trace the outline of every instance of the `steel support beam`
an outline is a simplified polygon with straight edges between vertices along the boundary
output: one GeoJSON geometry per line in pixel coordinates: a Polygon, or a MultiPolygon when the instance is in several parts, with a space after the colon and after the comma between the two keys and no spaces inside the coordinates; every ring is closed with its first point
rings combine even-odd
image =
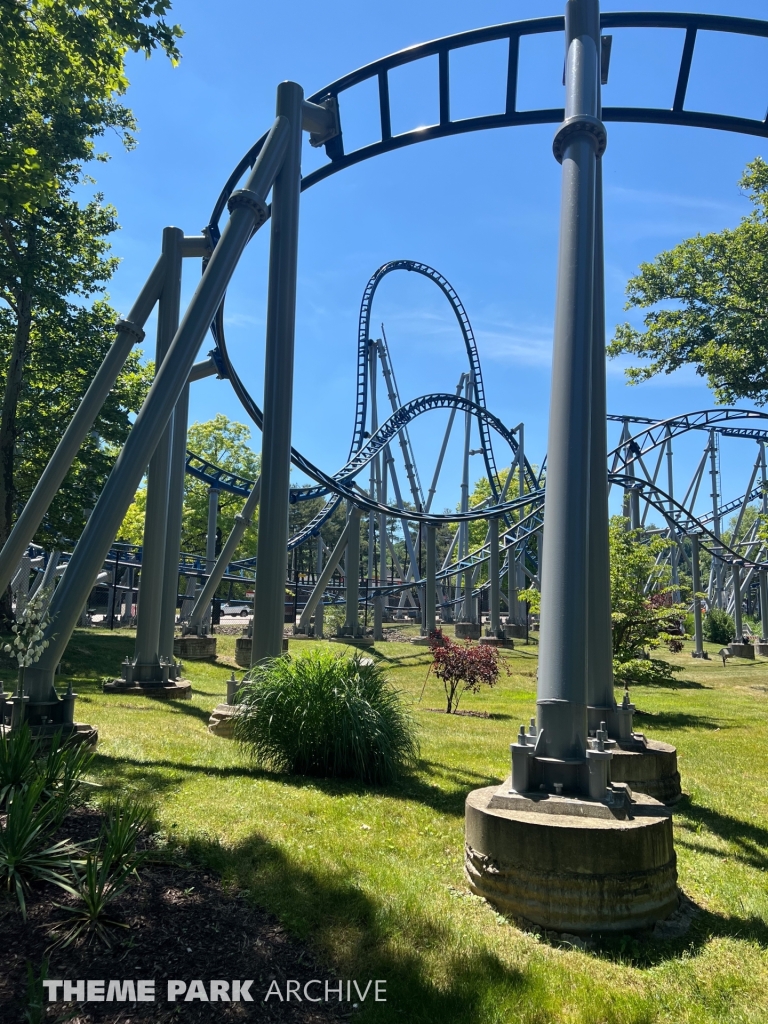
{"type": "Polygon", "coordinates": [[[424,606],[423,610],[425,635],[429,636],[436,628],[436,527],[428,523],[426,527],[426,585],[424,606]]]}
{"type": "Polygon", "coordinates": [[[488,522],[489,544],[489,572],[490,606],[490,632],[492,637],[498,637],[500,633],[500,582],[499,577],[500,571],[499,548],[499,521],[496,517],[488,522]]]}
{"type": "MultiPolygon", "coordinates": [[[[349,532],[345,559],[346,579],[346,612],[345,629],[352,637],[360,635],[359,614],[359,608],[360,539],[359,516],[356,521],[356,525],[351,523],[349,532]]],[[[348,518],[352,520],[354,506],[348,501],[348,518]]]]}
{"type": "Polygon", "coordinates": [[[53,691],[53,677],[85,602],[144,473],[158,438],[162,433],[186,384],[197,353],[225,293],[233,272],[253,232],[265,221],[267,213],[265,201],[285,153],[288,126],[284,118],[279,118],[271,130],[244,188],[230,198],[231,213],[177,333],[77,545],[51,605],[51,623],[45,634],[50,643],[37,664],[26,669],[25,680],[31,700],[47,701],[53,691]]]}
{"type": "Polygon", "coordinates": [[[126,319],[118,321],[116,327],[117,335],[23,509],[0,553],[0,592],[5,590],[73,462],[85,437],[91,429],[133,346],[144,339],[143,326],[150,315],[163,287],[165,271],[164,260],[161,255],[126,319]]]}
{"type": "MultiPolygon", "coordinates": [[[[607,417],[606,396],[604,271],[602,197],[602,161],[598,159],[596,173],[594,294],[592,346],[589,469],[589,520],[588,533],[589,555],[587,567],[587,690],[589,707],[597,709],[615,709],[614,687],[610,576],[609,523],[607,468],[607,417]]],[[[598,728],[606,716],[592,713],[590,717],[590,729],[598,728]]]]}
{"type": "Polygon", "coordinates": [[[163,591],[159,643],[159,655],[166,662],[172,661],[179,586],[179,569],[183,512],[189,396],[189,385],[183,388],[174,410],[172,419],[173,427],[171,447],[171,467],[169,483],[167,525],[164,559],[163,591]]]}
{"type": "MultiPolygon", "coordinates": [[[[133,678],[141,682],[163,677],[159,659],[161,616],[171,460],[172,417],[164,427],[150,460],[147,478],[147,494],[138,600],[138,618],[134,660],[133,678]]],[[[163,231],[162,245],[165,273],[158,311],[156,359],[156,374],[158,374],[178,328],[181,279],[183,231],[175,227],[166,227],[163,231]]]]}
{"type": "Polygon", "coordinates": [[[561,761],[585,758],[587,735],[587,597],[590,490],[591,373],[593,338],[596,162],[606,140],[603,125],[598,119],[600,33],[598,0],[569,0],[566,9],[566,117],[555,137],[555,152],[562,163],[562,193],[559,259],[552,376],[542,578],[541,636],[537,702],[540,734],[536,754],[561,761]]]}
{"type": "Polygon", "coordinates": [[[704,655],[702,621],[701,596],[700,555],[699,534],[691,534],[692,554],[692,582],[694,594],[693,599],[694,631],[694,649],[693,656],[700,658],[704,655]]]}
{"type": "Polygon", "coordinates": [[[732,564],[733,595],[734,601],[734,613],[735,639],[737,643],[741,643],[743,634],[742,605],[741,570],[743,564],[740,560],[734,560],[732,564]]]}
{"type": "Polygon", "coordinates": [[[252,520],[259,503],[261,484],[259,477],[256,482],[242,509],[235,517],[233,528],[213,566],[207,570],[209,574],[204,586],[196,601],[189,618],[188,630],[193,631],[202,620],[228,567],[234,556],[236,550],[252,520]]]}
{"type": "Polygon", "coordinates": [[[287,122],[289,135],[285,158],[275,180],[272,201],[265,365],[261,472],[262,488],[254,601],[252,664],[282,654],[288,530],[296,293],[301,165],[303,89],[295,83],[283,81],[277,89],[277,117],[287,122]]]}

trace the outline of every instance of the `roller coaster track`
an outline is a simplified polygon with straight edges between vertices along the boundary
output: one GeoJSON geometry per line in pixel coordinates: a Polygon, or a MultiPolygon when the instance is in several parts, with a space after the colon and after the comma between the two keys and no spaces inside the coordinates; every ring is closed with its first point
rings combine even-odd
{"type": "Polygon", "coordinates": [[[675,437],[692,430],[712,430],[727,436],[768,440],[768,432],[749,428],[736,428],[722,426],[730,422],[749,419],[768,421],[768,413],[755,410],[732,408],[722,408],[697,411],[659,421],[638,417],[625,417],[609,414],[607,418],[612,421],[649,424],[645,429],[619,443],[607,456],[613,459],[612,471],[617,471],[622,467],[626,470],[644,456],[667,441],[670,436],[675,437]]]}
{"type": "MultiPolygon", "coordinates": [[[[565,18],[557,16],[508,23],[472,30],[413,46],[375,61],[336,80],[308,97],[309,102],[339,104],[339,132],[325,143],[327,163],[301,178],[302,192],[333,174],[367,159],[424,141],[482,130],[534,124],[560,124],[564,115],[562,107],[517,110],[520,42],[522,38],[562,32],[565,18]],[[506,98],[502,113],[455,119],[451,115],[451,54],[463,48],[496,41],[508,42],[506,98]],[[439,122],[393,135],[388,75],[392,70],[424,59],[437,57],[439,122]],[[368,81],[378,93],[378,140],[347,153],[344,141],[344,92],[368,81]]],[[[768,37],[766,22],[729,16],[658,12],[603,12],[600,29],[656,29],[681,30],[685,33],[672,104],[664,107],[604,106],[601,113],[605,122],[648,123],[708,128],[768,138],[768,121],[686,109],[686,97],[698,32],[718,32],[762,38],[768,37]]],[[[485,399],[475,345],[467,341],[471,327],[456,294],[447,281],[426,265],[397,260],[376,272],[364,294],[359,335],[357,398],[351,455],[362,445],[367,399],[367,361],[361,353],[369,337],[370,304],[379,279],[392,268],[416,270],[436,282],[449,299],[462,329],[475,378],[477,406],[484,406],[485,399]]],[[[293,448],[292,463],[319,485],[294,494],[291,500],[302,500],[334,494],[314,523],[319,527],[343,497],[369,511],[382,511],[391,516],[401,512],[365,499],[360,493],[322,472],[293,448]]],[[[212,323],[217,359],[250,417],[261,430],[262,414],[233,368],[225,347],[223,301],[212,323]]],[[[230,197],[245,172],[254,165],[266,138],[266,132],[245,154],[230,175],[215,204],[205,234],[213,248],[220,237],[219,224],[230,197]]],[[[492,491],[497,496],[497,474],[487,424],[480,424],[482,447],[492,491]]],[[[408,517],[421,522],[456,521],[460,516],[431,517],[417,511],[408,517]]],[[[625,468],[636,457],[631,446],[632,458],[622,461],[620,453],[615,453],[613,469],[625,468]]],[[[684,429],[705,429],[700,422],[684,429]]],[[[526,463],[526,476],[534,476],[526,463]]],[[[472,512],[463,518],[477,518],[472,512]]]]}

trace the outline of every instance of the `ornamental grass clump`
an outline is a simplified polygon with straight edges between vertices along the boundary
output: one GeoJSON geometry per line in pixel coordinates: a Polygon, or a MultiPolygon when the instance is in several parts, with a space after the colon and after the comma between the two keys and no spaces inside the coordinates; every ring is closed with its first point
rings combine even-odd
{"type": "Polygon", "coordinates": [[[235,735],[263,768],[317,777],[352,778],[367,784],[391,784],[419,755],[413,722],[398,692],[388,684],[380,667],[359,658],[318,651],[293,659],[283,656],[251,669],[238,694],[239,710],[235,720],[235,735]]]}

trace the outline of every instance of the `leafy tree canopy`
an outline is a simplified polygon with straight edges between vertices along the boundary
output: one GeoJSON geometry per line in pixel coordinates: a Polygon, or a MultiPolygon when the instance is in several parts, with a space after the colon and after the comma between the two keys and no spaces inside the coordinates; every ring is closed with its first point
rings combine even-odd
{"type": "MultiPolygon", "coordinates": [[[[188,449],[203,458],[231,472],[252,480],[256,479],[260,471],[260,457],[250,448],[250,430],[246,425],[232,421],[222,414],[217,414],[212,420],[191,424],[188,433],[188,449]]],[[[182,551],[204,555],[206,548],[208,515],[209,489],[206,484],[188,475],[185,481],[184,512],[182,527],[182,551]]],[[[137,544],[143,544],[144,515],[146,507],[146,483],[138,491],[119,532],[118,539],[137,544]]],[[[234,525],[235,516],[241,509],[246,499],[222,490],[219,496],[218,526],[222,540],[226,540],[234,525]]],[[[255,513],[252,526],[248,528],[235,554],[236,558],[253,557],[256,553],[258,512],[255,513]]]]}
{"type": "MultiPolygon", "coordinates": [[[[112,329],[117,315],[100,296],[118,263],[109,253],[109,237],[117,228],[115,212],[98,193],[88,202],[77,201],[76,187],[93,183],[82,171],[88,160],[107,158],[96,150],[96,140],[112,129],[126,146],[133,146],[134,118],[120,100],[128,85],[123,62],[128,51],[150,53],[158,47],[175,63],[180,29],[165,22],[169,0],[17,0],[0,0],[0,371],[4,375],[0,417],[0,544],[8,535],[19,505],[28,495],[114,337],[112,329]]],[[[149,382],[149,369],[141,369],[136,352],[127,364],[79,456],[39,535],[42,542],[67,543],[77,536],[103,482],[116,448],[128,433],[131,412],[138,408],[149,382]]],[[[5,615],[9,609],[7,594],[2,597],[5,615]]]]}
{"type": "Polygon", "coordinates": [[[734,228],[689,239],[640,266],[640,273],[628,281],[626,308],[646,309],[643,332],[626,323],[618,326],[607,353],[613,357],[627,353],[647,361],[626,370],[629,381],[636,384],[661,373],[668,374],[686,364],[694,365],[698,374],[706,379],[718,403],[730,403],[739,399],[750,399],[762,405],[768,400],[768,164],[760,156],[748,164],[739,183],[746,191],[754,209],[734,228]]]}

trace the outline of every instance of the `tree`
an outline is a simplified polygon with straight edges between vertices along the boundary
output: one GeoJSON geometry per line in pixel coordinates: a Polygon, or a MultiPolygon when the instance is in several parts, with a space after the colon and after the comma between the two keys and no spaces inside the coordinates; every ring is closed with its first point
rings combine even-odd
{"type": "MultiPolygon", "coordinates": [[[[51,429],[58,402],[58,382],[49,394],[43,394],[32,368],[48,367],[55,379],[60,375],[71,401],[57,407],[63,418],[85,390],[109,342],[116,315],[104,302],[87,310],[86,301],[103,291],[117,264],[109,255],[108,237],[117,227],[114,211],[99,194],[81,205],[75,189],[93,182],[82,170],[87,161],[107,159],[95,149],[95,141],[111,128],[130,149],[135,122],[129,109],[117,100],[127,89],[124,61],[128,49],[149,55],[158,46],[175,62],[180,28],[166,24],[167,0],[82,0],[77,5],[64,0],[0,0],[0,323],[0,358],[5,376],[0,415],[0,544],[10,533],[18,499],[24,496],[16,464],[19,444],[38,448],[27,470],[27,478],[46,456],[37,437],[58,440],[63,424],[51,429]]],[[[89,465],[86,502],[98,486],[111,450],[108,442],[121,443],[128,429],[128,414],[142,397],[137,362],[131,360],[111,399],[111,410],[102,415],[97,428],[104,439],[80,454],[82,466],[89,465]]],[[[72,521],[64,532],[68,537],[83,523],[72,521]]],[[[52,533],[63,532],[54,512],[52,533]]]]}
{"type": "Polygon", "coordinates": [[[739,184],[746,190],[754,208],[736,228],[691,238],[640,266],[640,272],[627,283],[627,308],[649,309],[671,302],[644,315],[645,331],[638,331],[627,323],[618,326],[607,353],[613,357],[627,353],[650,361],[626,370],[629,381],[636,384],[660,373],[668,374],[686,364],[694,365],[699,376],[705,377],[719,404],[746,398],[763,405],[768,399],[768,165],[760,156],[747,165],[739,184]]]}
{"type": "Polygon", "coordinates": [[[470,641],[459,642],[453,641],[439,629],[430,634],[429,640],[433,661],[427,674],[434,669],[435,675],[443,682],[446,699],[446,714],[456,713],[462,695],[466,692],[479,693],[481,684],[485,684],[492,688],[497,683],[499,672],[499,658],[497,649],[486,645],[474,644],[470,641]]]}
{"type": "Polygon", "coordinates": [[[684,617],[685,606],[673,601],[668,569],[659,570],[657,559],[670,542],[660,537],[648,539],[643,530],[627,530],[627,519],[615,515],[610,521],[609,534],[610,557],[611,597],[614,661],[620,665],[645,655],[648,649],[654,649],[680,631],[680,623],[684,617]],[[646,586],[651,576],[656,576],[653,592],[646,593],[646,586]]]}
{"type": "MultiPolygon", "coordinates": [[[[232,421],[222,414],[218,414],[211,420],[193,424],[189,427],[187,446],[190,451],[204,459],[230,472],[254,481],[260,473],[260,457],[249,447],[250,430],[246,425],[232,421]]],[[[185,481],[184,507],[181,544],[182,552],[204,554],[206,549],[209,497],[209,486],[187,474],[185,481]]],[[[143,483],[130,506],[118,535],[118,539],[137,544],[143,544],[144,513],[146,508],[146,483],[143,483]]],[[[224,541],[232,530],[235,516],[243,506],[245,498],[223,490],[219,492],[218,526],[224,541]]],[[[235,558],[253,557],[256,553],[258,512],[235,552],[235,558]]]]}

